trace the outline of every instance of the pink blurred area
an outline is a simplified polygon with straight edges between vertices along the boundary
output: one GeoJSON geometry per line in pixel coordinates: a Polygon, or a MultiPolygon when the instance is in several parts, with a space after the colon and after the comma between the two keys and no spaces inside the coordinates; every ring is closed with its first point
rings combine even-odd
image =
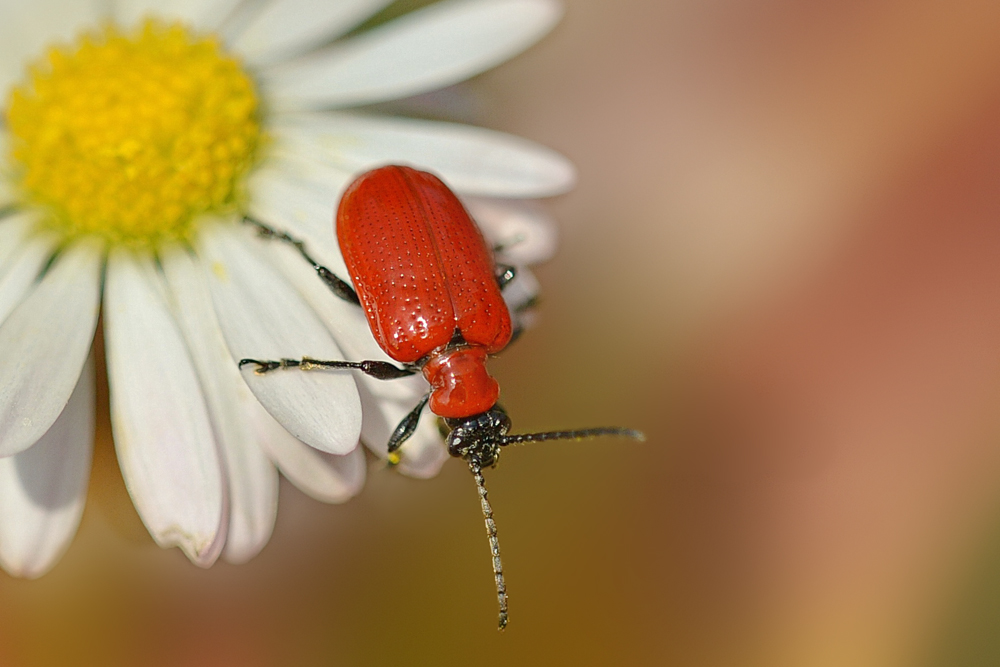
{"type": "Polygon", "coordinates": [[[550,206],[561,223],[561,253],[539,272],[544,291],[539,325],[493,364],[517,431],[618,424],[644,428],[645,444],[608,440],[540,445],[511,450],[487,479],[498,522],[511,600],[511,627],[497,634],[488,552],[473,483],[461,465],[450,463],[436,480],[421,482],[374,470],[362,495],[344,506],[321,506],[285,484],[273,542],[250,564],[201,570],[153,545],[129,504],[103,422],[82,531],[59,567],[36,582],[0,578],[0,665],[873,665],[984,665],[1000,652],[993,627],[976,634],[976,623],[1000,605],[980,596],[1000,566],[992,545],[1000,525],[1000,5],[995,2],[746,0],[742,1],[567,0],[567,17],[551,36],[524,55],[469,84],[489,126],[530,137],[566,153],[579,167],[579,186],[550,206]]]}

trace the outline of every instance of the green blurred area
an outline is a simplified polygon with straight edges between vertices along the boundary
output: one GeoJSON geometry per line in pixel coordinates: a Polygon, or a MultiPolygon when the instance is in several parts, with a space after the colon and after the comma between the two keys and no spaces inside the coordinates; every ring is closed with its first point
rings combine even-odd
{"type": "Polygon", "coordinates": [[[962,581],[955,600],[942,615],[944,619],[940,627],[940,637],[936,637],[926,663],[927,667],[989,667],[1000,664],[1000,516],[998,516],[989,534],[978,544],[979,549],[971,559],[971,566],[962,581]]]}

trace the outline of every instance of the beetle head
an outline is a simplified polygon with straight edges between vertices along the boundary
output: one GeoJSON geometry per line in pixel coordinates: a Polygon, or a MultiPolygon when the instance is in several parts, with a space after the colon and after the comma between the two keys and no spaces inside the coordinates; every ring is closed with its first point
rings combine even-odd
{"type": "Polygon", "coordinates": [[[451,430],[446,439],[449,453],[454,456],[483,467],[494,466],[499,457],[501,445],[505,444],[505,437],[511,426],[511,422],[506,412],[499,405],[495,405],[489,410],[479,414],[461,418],[450,418],[445,420],[451,430]]]}

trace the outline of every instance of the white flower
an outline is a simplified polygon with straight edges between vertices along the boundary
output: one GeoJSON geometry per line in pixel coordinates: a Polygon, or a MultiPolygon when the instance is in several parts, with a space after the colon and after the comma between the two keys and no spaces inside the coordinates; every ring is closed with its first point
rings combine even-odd
{"type": "MultiPolygon", "coordinates": [[[[160,546],[178,546],[198,565],[208,566],[219,557],[245,562],[264,546],[274,525],[279,470],[315,499],[340,503],[358,492],[367,470],[359,439],[382,457],[390,431],[424,391],[420,377],[384,383],[347,373],[274,373],[261,377],[237,370],[234,358],[384,359],[360,310],[332,295],[290,245],[259,238],[241,219],[245,214],[301,238],[320,262],[347,279],[331,223],[342,188],[359,172],[384,163],[408,163],[440,174],[463,198],[506,264],[526,265],[548,257],[554,242],[551,224],[529,200],[562,192],[573,182],[572,168],[557,154],[515,137],[453,124],[331,110],[409,96],[449,85],[503,62],[540,38],[558,20],[559,8],[552,0],[448,0],[334,42],[388,3],[384,0],[34,0],[0,0],[0,216],[0,534],[0,565],[13,574],[36,577],[52,567],[75,533],[83,507],[91,456],[94,412],[93,338],[102,304],[114,439],[124,478],[143,522],[160,546]]],[[[432,415],[426,415],[417,433],[402,449],[401,472],[420,477],[435,475],[446,456],[432,415]]],[[[524,270],[505,294],[515,308],[536,293],[531,274],[524,270]]]]}

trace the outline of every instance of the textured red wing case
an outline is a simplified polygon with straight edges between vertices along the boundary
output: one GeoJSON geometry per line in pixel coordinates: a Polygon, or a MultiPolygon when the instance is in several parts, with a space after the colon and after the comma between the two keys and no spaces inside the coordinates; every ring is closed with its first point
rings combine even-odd
{"type": "Polygon", "coordinates": [[[436,176],[405,167],[388,166],[363,174],[346,190],[337,212],[337,234],[341,250],[376,340],[389,356],[401,362],[414,362],[449,341],[457,327],[467,342],[484,346],[490,354],[499,351],[510,341],[511,318],[497,286],[493,259],[483,237],[456,197],[436,176]]]}
{"type": "Polygon", "coordinates": [[[496,353],[503,349],[510,340],[512,328],[509,312],[496,281],[496,271],[492,253],[478,228],[453,192],[433,174],[406,168],[406,172],[423,206],[427,222],[434,236],[437,250],[446,277],[458,327],[467,342],[484,346],[488,353],[496,353]]]}

